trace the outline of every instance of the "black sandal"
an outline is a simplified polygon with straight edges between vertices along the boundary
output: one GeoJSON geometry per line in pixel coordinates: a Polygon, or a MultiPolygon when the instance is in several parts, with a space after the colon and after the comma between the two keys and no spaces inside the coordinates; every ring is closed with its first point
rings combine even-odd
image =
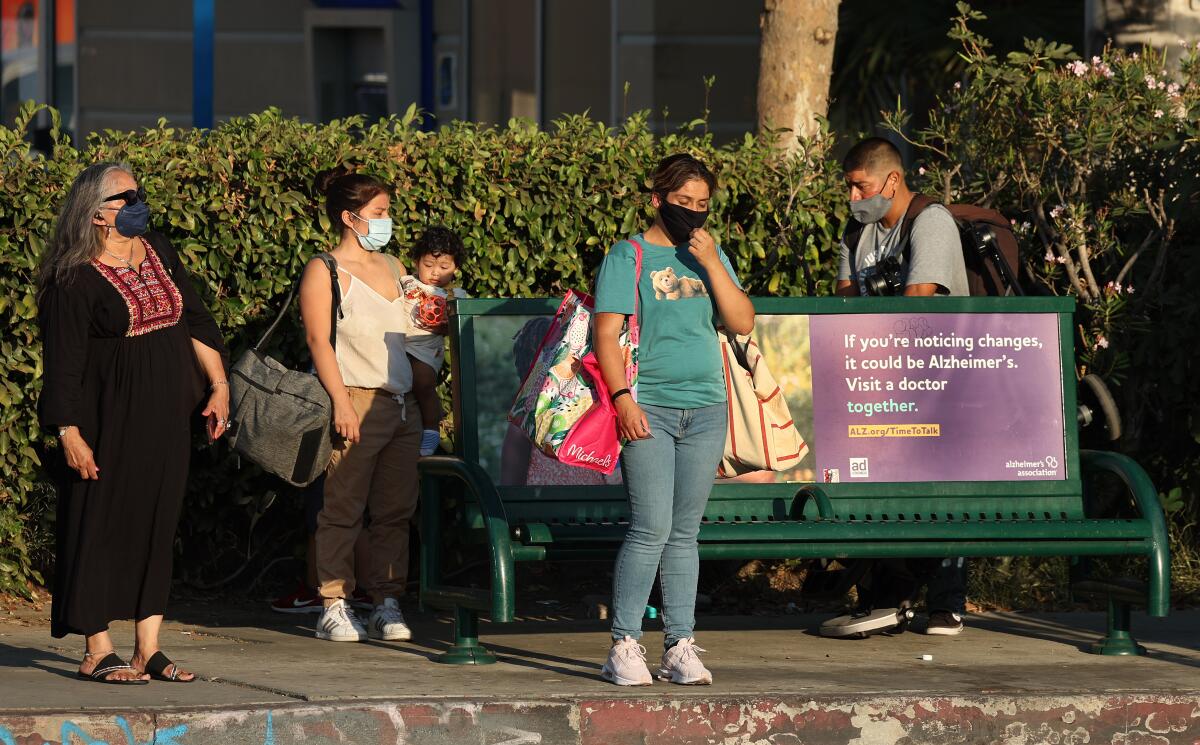
{"type": "Polygon", "coordinates": [[[180,673],[179,667],[168,658],[159,650],[148,660],[145,668],[145,672],[149,673],[154,680],[169,682],[190,683],[196,680],[195,676],[189,679],[183,680],[178,677],[180,673]],[[167,675],[165,671],[169,667],[173,668],[171,674],[167,675]]]}
{"type": "MultiPolygon", "coordinates": [[[[107,677],[112,673],[122,670],[133,670],[132,666],[128,664],[113,652],[110,652],[98,662],[95,669],[88,675],[78,670],[77,677],[84,680],[108,684],[121,685],[143,685],[148,684],[149,680],[139,679],[115,679],[107,677]]],[[[88,653],[84,656],[93,656],[88,653]]]]}

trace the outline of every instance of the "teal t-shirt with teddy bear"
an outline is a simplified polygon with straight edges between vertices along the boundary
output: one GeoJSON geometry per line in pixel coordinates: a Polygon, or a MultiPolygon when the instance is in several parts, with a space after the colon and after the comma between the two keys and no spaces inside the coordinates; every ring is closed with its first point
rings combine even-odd
{"type": "MultiPolygon", "coordinates": [[[[640,299],[640,340],[638,382],[638,402],[677,409],[692,409],[726,402],[727,394],[715,327],[719,319],[706,272],[691,254],[686,244],[680,247],[651,244],[641,234],[634,236],[643,249],[643,269],[638,291],[640,299]]],[[[601,265],[596,285],[595,311],[631,315],[634,311],[634,284],[636,272],[636,251],[630,240],[622,240],[611,248],[601,265]]],[[[726,255],[718,246],[718,255],[733,281],[741,286],[726,255]]]]}

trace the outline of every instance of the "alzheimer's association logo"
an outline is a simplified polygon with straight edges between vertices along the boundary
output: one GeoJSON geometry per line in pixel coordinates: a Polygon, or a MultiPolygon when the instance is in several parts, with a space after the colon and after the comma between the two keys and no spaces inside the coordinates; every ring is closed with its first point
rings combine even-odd
{"type": "Polygon", "coordinates": [[[850,474],[851,478],[869,478],[869,466],[867,457],[849,459],[850,469],[850,474]]]}

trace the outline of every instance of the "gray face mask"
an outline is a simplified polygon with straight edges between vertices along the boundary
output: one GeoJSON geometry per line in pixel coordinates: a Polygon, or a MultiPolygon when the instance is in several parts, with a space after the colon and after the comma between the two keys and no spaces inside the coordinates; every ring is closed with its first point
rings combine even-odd
{"type": "Polygon", "coordinates": [[[884,197],[882,191],[886,190],[890,174],[879,193],[869,198],[851,201],[849,205],[853,218],[863,225],[877,223],[886,215],[891,208],[895,193],[894,188],[892,197],[884,197]]]}
{"type": "Polygon", "coordinates": [[[881,193],[866,199],[850,201],[850,210],[854,219],[864,225],[877,223],[889,212],[893,199],[885,197],[881,193]]]}

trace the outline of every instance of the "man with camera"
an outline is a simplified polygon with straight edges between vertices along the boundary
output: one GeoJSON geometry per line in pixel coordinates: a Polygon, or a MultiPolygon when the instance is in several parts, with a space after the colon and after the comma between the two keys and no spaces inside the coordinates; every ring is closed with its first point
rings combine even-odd
{"type": "Polygon", "coordinates": [[[874,137],[864,140],[853,147],[843,160],[844,178],[849,189],[851,212],[854,220],[848,228],[840,246],[839,269],[835,293],[840,296],[877,295],[930,296],[937,295],[965,296],[969,294],[966,272],[958,227],[948,209],[939,204],[933,204],[918,213],[907,231],[903,223],[914,194],[907,186],[900,151],[886,139],[874,137]]]}
{"type": "MultiPolygon", "coordinates": [[[[953,216],[945,206],[935,203],[917,211],[909,226],[903,225],[915,195],[907,185],[900,151],[886,139],[875,137],[858,142],[843,159],[843,175],[849,190],[852,219],[840,245],[839,268],[835,292],[839,296],[871,295],[876,296],[966,296],[970,294],[960,232],[953,216]]],[[[927,583],[926,602],[929,612],[928,635],[955,635],[963,630],[962,615],[965,611],[965,561],[961,558],[902,561],[878,561],[872,565],[870,582],[876,589],[865,593],[886,606],[906,604],[910,599],[896,594],[914,595],[921,584],[927,583]]]]}

